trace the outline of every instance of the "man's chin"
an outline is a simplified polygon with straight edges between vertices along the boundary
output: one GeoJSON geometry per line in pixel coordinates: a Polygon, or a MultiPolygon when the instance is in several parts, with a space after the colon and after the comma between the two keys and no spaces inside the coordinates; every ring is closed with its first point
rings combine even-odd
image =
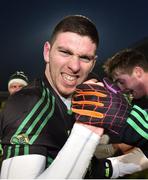
{"type": "Polygon", "coordinates": [[[62,97],[67,98],[73,94],[74,92],[74,90],[70,90],[70,88],[68,91],[68,89],[65,91],[61,91],[60,94],[62,97]]]}

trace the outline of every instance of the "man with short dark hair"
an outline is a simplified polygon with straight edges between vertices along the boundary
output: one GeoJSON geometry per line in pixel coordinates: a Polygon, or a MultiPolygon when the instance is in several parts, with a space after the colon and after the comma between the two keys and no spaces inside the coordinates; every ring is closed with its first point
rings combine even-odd
{"type": "Polygon", "coordinates": [[[81,15],[72,15],[63,18],[56,26],[50,38],[50,41],[45,42],[44,47],[45,72],[43,78],[37,79],[21,90],[10,97],[5,108],[0,115],[1,117],[1,135],[3,150],[3,159],[1,173],[1,179],[14,178],[48,178],[82,178],[85,174],[91,158],[96,146],[99,142],[100,137],[103,133],[103,129],[75,123],[75,119],[71,111],[71,96],[75,90],[77,85],[81,84],[92,70],[96,61],[96,53],[99,41],[98,32],[93,22],[86,17],[81,15]]]}
{"type": "Polygon", "coordinates": [[[136,50],[130,49],[127,49],[120,51],[106,61],[104,65],[104,69],[108,76],[110,76],[113,80],[113,81],[117,83],[117,84],[121,89],[122,90],[133,94],[134,99],[138,99],[143,97],[144,96],[148,96],[148,83],[146,83],[148,79],[148,61],[144,55],[140,52],[136,50]]]}

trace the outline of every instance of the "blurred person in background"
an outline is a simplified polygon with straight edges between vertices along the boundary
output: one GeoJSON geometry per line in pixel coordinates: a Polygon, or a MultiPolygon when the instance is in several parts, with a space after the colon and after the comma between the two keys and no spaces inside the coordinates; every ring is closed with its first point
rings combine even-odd
{"type": "Polygon", "coordinates": [[[28,85],[29,81],[27,75],[22,71],[16,71],[16,72],[12,74],[9,78],[8,83],[8,88],[7,86],[8,92],[9,93],[5,92],[5,95],[6,93],[4,100],[2,100],[0,106],[0,110],[2,110],[4,106],[9,95],[15,94],[14,93],[19,91],[20,90],[24,87],[28,85]]]}
{"type": "MultiPolygon", "coordinates": [[[[146,110],[147,112],[148,108],[148,61],[143,53],[139,52],[138,50],[130,49],[125,49],[116,53],[111,57],[107,59],[103,66],[106,75],[112,79],[114,84],[115,84],[120,88],[123,93],[129,93],[132,98],[132,104],[136,104],[146,110]]],[[[137,165],[134,168],[134,164],[131,172],[141,171],[146,168],[145,172],[147,172],[148,170],[148,161],[146,157],[148,153],[147,151],[147,147],[142,148],[143,152],[138,148],[131,148],[133,147],[125,144],[108,144],[110,145],[102,146],[102,148],[98,153],[98,158],[102,152],[102,156],[112,156],[117,153],[118,155],[120,149],[120,153],[126,153],[126,155],[125,156],[121,156],[122,158],[119,157],[115,158],[109,158],[112,162],[115,161],[121,163],[123,163],[122,167],[124,172],[123,172],[122,176],[123,175],[127,174],[125,172],[129,170],[129,174],[131,174],[130,171],[132,165],[130,161],[134,160],[137,165]],[[138,168],[138,163],[140,165],[138,168]],[[130,149],[130,151],[127,150],[130,149]]],[[[134,177],[138,177],[143,178],[148,176],[145,176],[142,171],[141,173],[137,174],[137,176],[133,176],[134,179],[134,177]]],[[[116,178],[116,174],[114,177],[116,178]]],[[[121,168],[120,171],[122,171],[121,168]]],[[[115,165],[114,168],[116,167],[115,165]]]]}
{"type": "Polygon", "coordinates": [[[27,75],[24,75],[26,74],[22,71],[16,71],[15,73],[10,76],[8,83],[8,90],[10,95],[15,94],[13,93],[17,92],[25,86],[27,86],[29,82],[27,75]]]}

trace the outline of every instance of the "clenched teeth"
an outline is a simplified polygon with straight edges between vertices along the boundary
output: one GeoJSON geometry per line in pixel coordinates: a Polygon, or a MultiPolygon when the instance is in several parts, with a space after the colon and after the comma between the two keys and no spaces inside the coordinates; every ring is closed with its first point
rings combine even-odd
{"type": "Polygon", "coordinates": [[[76,76],[72,76],[65,74],[63,74],[63,77],[65,80],[72,81],[76,80],[76,76]]]}

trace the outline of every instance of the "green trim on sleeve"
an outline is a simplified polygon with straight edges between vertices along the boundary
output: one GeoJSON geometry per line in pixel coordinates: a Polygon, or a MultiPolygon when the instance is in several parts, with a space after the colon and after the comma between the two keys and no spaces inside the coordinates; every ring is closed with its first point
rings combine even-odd
{"type": "MultiPolygon", "coordinates": [[[[148,116],[147,112],[143,109],[142,110],[139,106],[135,105],[134,104],[133,109],[136,109],[140,112],[146,117],[148,117],[148,116]]],[[[148,119],[146,119],[147,120],[148,122],[148,119]]]]}
{"type": "Polygon", "coordinates": [[[139,123],[141,123],[141,125],[147,129],[148,129],[148,123],[145,121],[147,121],[146,118],[144,119],[135,111],[134,110],[131,114],[136,118],[139,123]]]}
{"type": "Polygon", "coordinates": [[[139,134],[143,137],[148,140],[148,133],[146,132],[142,129],[130,118],[128,118],[127,121],[128,125],[129,123],[131,127],[139,134]]]}

